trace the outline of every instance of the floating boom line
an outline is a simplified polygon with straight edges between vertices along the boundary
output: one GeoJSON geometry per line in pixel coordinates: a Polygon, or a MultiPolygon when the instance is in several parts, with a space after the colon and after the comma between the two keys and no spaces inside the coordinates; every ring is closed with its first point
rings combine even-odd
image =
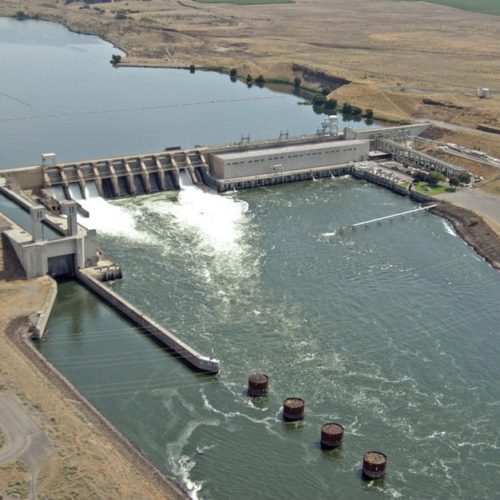
{"type": "Polygon", "coordinates": [[[255,101],[266,101],[270,100],[283,99],[288,96],[276,96],[248,97],[239,98],[219,99],[201,101],[155,105],[141,106],[126,108],[121,108],[81,111],[75,111],[34,115],[0,118],[0,122],[8,122],[41,119],[80,116],[103,114],[137,111],[145,111],[161,109],[167,109],[206,105],[214,105],[232,103],[255,101]]]}

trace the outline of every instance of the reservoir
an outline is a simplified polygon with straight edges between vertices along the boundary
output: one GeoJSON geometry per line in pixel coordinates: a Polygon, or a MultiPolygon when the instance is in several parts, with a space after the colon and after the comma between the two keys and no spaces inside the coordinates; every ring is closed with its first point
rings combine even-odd
{"type": "MultiPolygon", "coordinates": [[[[336,498],[443,498],[494,497],[500,480],[500,362],[500,286],[499,275],[466,246],[443,220],[428,214],[339,237],[336,227],[411,209],[416,204],[381,188],[346,177],[216,195],[188,185],[182,191],[110,202],[95,197],[84,201],[92,216],[86,223],[99,230],[101,248],[124,267],[124,279],[110,286],[196,349],[221,359],[221,373],[216,377],[193,372],[75,282],[62,283],[46,337],[38,348],[60,371],[169,476],[179,482],[195,498],[217,499],[336,498]],[[367,483],[359,477],[363,453],[375,448],[389,455],[389,470],[385,480],[367,483]],[[319,447],[320,426],[334,420],[346,427],[343,448],[323,453],[319,447]],[[306,400],[306,418],[301,424],[283,424],[281,417],[281,401],[292,395],[306,400]],[[247,376],[255,372],[267,373],[271,379],[269,396],[256,402],[245,394],[247,376]]],[[[168,144],[217,143],[238,140],[240,133],[276,137],[283,128],[298,133],[313,132],[321,119],[294,97],[237,103],[246,129],[235,117],[235,109],[210,108],[213,122],[200,118],[202,106],[189,106],[169,130],[170,112],[162,110],[162,135],[153,124],[155,111],[137,111],[138,95],[130,96],[134,110],[98,114],[92,141],[76,131],[90,117],[79,114],[68,131],[59,123],[69,116],[17,120],[25,135],[20,137],[1,121],[12,141],[42,134],[39,145],[18,150],[7,145],[3,166],[38,162],[38,154],[48,150],[45,126],[60,127],[50,148],[67,160],[157,150],[168,144]],[[106,119],[122,127],[127,112],[135,116],[131,130],[118,133],[106,119]],[[262,106],[271,113],[266,119],[256,107],[262,106]]],[[[76,36],[55,25],[0,20],[2,46],[40,48],[45,38],[50,51],[71,50],[75,59],[85,53],[102,65],[101,83],[123,71],[145,75],[165,74],[165,82],[173,78],[187,92],[187,81],[214,79],[213,86],[191,87],[195,100],[222,99],[234,92],[280,96],[265,89],[249,89],[220,75],[154,70],[110,68],[108,61],[115,49],[93,37],[76,36]]],[[[49,107],[22,96],[12,84],[5,93],[36,108],[33,113],[48,114],[49,107]]],[[[18,101],[2,97],[14,107],[6,117],[21,116],[18,101]]],[[[81,98],[80,109],[105,109],[81,98]]],[[[58,82],[59,61],[49,68],[58,82]]]]}

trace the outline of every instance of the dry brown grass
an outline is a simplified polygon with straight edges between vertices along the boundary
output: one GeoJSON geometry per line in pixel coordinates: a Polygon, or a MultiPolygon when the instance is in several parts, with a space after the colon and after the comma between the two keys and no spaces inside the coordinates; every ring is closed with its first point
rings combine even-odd
{"type": "Polygon", "coordinates": [[[243,73],[263,74],[269,77],[293,78],[292,65],[296,63],[352,80],[352,84],[335,92],[339,99],[348,100],[362,107],[375,109],[376,113],[394,119],[407,119],[415,115],[433,117],[466,124],[473,127],[480,121],[500,125],[500,101],[499,97],[486,101],[465,95],[480,86],[500,90],[500,24],[498,17],[471,13],[424,2],[373,2],[369,0],[296,0],[294,4],[241,6],[229,4],[202,4],[189,0],[172,0],[130,1],[96,6],[102,13],[94,8],[82,9],[81,1],[66,5],[56,0],[2,0],[0,14],[13,15],[19,8],[47,19],[64,22],[74,30],[94,33],[104,37],[126,50],[131,64],[222,66],[226,68],[236,67],[243,73]],[[463,110],[443,109],[422,105],[424,95],[464,106],[463,110]],[[122,7],[132,12],[127,20],[116,20],[113,11],[122,7]]]}

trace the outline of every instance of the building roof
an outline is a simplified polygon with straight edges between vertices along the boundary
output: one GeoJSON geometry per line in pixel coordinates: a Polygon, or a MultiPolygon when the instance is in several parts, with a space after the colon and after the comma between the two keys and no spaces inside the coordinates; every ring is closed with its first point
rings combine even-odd
{"type": "Polygon", "coordinates": [[[339,141],[334,141],[287,146],[262,149],[249,149],[249,150],[217,154],[213,156],[225,160],[242,159],[246,158],[267,156],[281,154],[314,151],[323,151],[329,149],[336,149],[359,145],[368,143],[368,140],[343,140],[339,141]]]}

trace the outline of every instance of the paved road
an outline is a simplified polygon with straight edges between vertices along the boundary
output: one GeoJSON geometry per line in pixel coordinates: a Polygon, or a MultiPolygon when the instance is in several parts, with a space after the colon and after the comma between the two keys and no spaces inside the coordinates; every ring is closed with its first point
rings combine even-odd
{"type": "Polygon", "coordinates": [[[480,130],[473,128],[466,127],[453,124],[436,120],[428,119],[420,120],[418,122],[426,123],[430,123],[436,126],[447,130],[460,132],[475,133],[488,136],[490,137],[494,137],[500,140],[500,135],[493,133],[480,130]]]}
{"type": "Polygon", "coordinates": [[[457,205],[474,211],[482,215],[485,215],[491,219],[500,226],[500,197],[488,194],[476,189],[463,189],[454,193],[446,193],[435,197],[437,198],[451,202],[457,205]]]}
{"type": "Polygon", "coordinates": [[[4,446],[0,450],[0,465],[15,459],[20,459],[26,463],[29,467],[32,475],[31,488],[31,498],[36,498],[36,477],[39,465],[51,450],[51,445],[49,440],[43,432],[30,418],[14,396],[6,392],[0,392],[0,427],[5,438],[4,446]]]}

